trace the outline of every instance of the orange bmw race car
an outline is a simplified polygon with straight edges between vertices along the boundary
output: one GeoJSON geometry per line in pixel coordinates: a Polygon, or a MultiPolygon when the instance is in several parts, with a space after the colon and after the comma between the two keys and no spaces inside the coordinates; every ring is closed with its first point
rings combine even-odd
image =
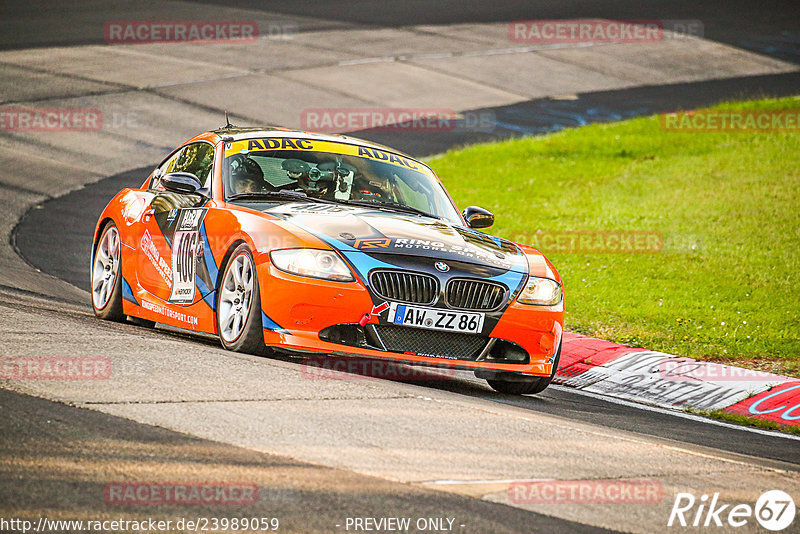
{"type": "Polygon", "coordinates": [[[92,300],[98,318],[121,321],[127,316],[217,336],[226,349],[257,354],[286,350],[387,359],[398,362],[470,370],[500,392],[522,394],[542,392],[552,380],[560,354],[564,313],[562,284],[558,272],[538,250],[479,232],[495,221],[491,212],[472,206],[460,213],[433,171],[423,163],[391,149],[354,138],[274,128],[241,128],[229,126],[193,137],[165,158],[138,189],[124,189],[113,198],[97,221],[92,252],[92,300]]]}

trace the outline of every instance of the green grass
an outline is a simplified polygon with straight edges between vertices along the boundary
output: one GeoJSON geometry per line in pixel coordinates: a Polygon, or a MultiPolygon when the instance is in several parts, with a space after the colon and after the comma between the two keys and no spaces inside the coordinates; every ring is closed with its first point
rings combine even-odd
{"type": "MultiPolygon", "coordinates": [[[[533,245],[537,231],[612,231],[639,230],[660,232],[665,242],[661,252],[644,254],[594,254],[560,253],[541,249],[560,271],[565,284],[567,329],[605,339],[691,357],[727,362],[785,374],[800,375],[800,205],[800,133],[675,133],[662,131],[656,116],[621,122],[591,125],[543,136],[473,146],[434,157],[430,162],[460,206],[478,205],[494,211],[497,221],[491,233],[533,245]]],[[[800,109],[800,97],[731,103],[717,107],[735,109],[800,109]]]]}
{"type": "Polygon", "coordinates": [[[721,410],[712,410],[712,411],[687,408],[685,412],[708,417],[721,421],[768,430],[778,431],[798,435],[800,435],[800,426],[787,424],[782,424],[769,420],[732,413],[721,410]]]}

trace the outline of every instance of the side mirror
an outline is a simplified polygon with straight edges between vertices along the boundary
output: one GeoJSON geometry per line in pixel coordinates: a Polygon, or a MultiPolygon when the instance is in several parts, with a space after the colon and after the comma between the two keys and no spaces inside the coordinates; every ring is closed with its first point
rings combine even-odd
{"type": "Polygon", "coordinates": [[[188,194],[197,194],[202,187],[202,184],[197,176],[191,173],[185,172],[176,172],[172,173],[168,173],[161,178],[161,182],[164,186],[166,190],[177,193],[188,194]]]}
{"type": "Polygon", "coordinates": [[[479,207],[473,206],[468,206],[463,210],[463,215],[469,227],[474,228],[486,228],[492,226],[494,222],[494,215],[489,211],[479,207]]]}

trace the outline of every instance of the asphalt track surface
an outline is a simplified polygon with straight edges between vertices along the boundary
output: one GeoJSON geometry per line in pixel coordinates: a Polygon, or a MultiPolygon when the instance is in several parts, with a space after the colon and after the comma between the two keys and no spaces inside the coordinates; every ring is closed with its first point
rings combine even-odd
{"type": "MultiPolygon", "coordinates": [[[[789,463],[788,468],[800,471],[800,441],[776,438],[773,434],[760,434],[747,430],[711,424],[699,419],[688,419],[665,412],[646,411],[634,406],[610,402],[576,393],[565,388],[551,388],[540,396],[519,398],[494,394],[482,387],[477,389],[473,381],[444,381],[425,385],[465,395],[508,404],[526,409],[560,416],[628,431],[638,432],[665,439],[696,444],[718,450],[789,463]]],[[[89,274],[86,266],[94,224],[109,198],[125,187],[138,187],[150,173],[150,168],[141,168],[110,177],[88,187],[48,201],[27,213],[14,233],[15,244],[23,258],[42,271],[62,279],[82,289],[89,285],[89,274]],[[42,232],[57,225],[64,233],[42,232]]]]}
{"type": "MultiPolygon", "coordinates": [[[[463,532],[521,532],[531,527],[540,532],[602,533],[606,530],[467,497],[411,486],[402,486],[377,478],[301,462],[205,440],[84,409],[78,409],[0,389],[0,405],[6,415],[0,420],[0,454],[15,461],[14,465],[4,461],[0,467],[5,482],[0,489],[0,501],[9,506],[50,508],[55,517],[110,520],[126,516],[105,503],[103,496],[109,474],[118,481],[128,476],[153,479],[153,465],[170,476],[188,472],[200,483],[223,475],[229,481],[245,481],[256,484],[259,494],[255,503],[237,507],[235,517],[277,517],[281,522],[279,531],[302,532],[336,531],[347,517],[393,517],[399,512],[412,517],[439,517],[443,510],[469,524],[469,528],[458,528],[463,532]],[[54,493],[79,496],[55,510],[45,497],[54,493]],[[78,481],[71,470],[74,463],[85,466],[78,481]],[[125,448],[109,446],[124,442],[125,448]]],[[[204,507],[200,513],[196,506],[155,505],[148,510],[148,518],[175,521],[177,517],[231,517],[231,511],[222,505],[204,507]]]]}
{"type": "MultiPolygon", "coordinates": [[[[495,473],[560,478],[594,478],[641,475],[660,478],[671,489],[686,484],[698,490],[721,489],[734,496],[743,482],[762,489],[789,488],[800,467],[798,440],[719,424],[693,417],[590,397],[562,388],[551,388],[538,397],[511,397],[492,393],[484,383],[465,374],[446,381],[344,383],[313,386],[295,377],[302,365],[294,358],[262,359],[223,354],[214,341],[133,326],[95,323],[86,296],[89,237],[97,215],[110,197],[123,187],[139,185],[151,169],[140,158],[123,173],[101,169],[85,187],[49,188],[51,181],[80,174],[78,167],[48,165],[27,156],[19,163],[14,154],[49,149],[49,139],[12,138],[0,192],[22,221],[8,236],[16,252],[42,274],[16,266],[0,280],[3,349],[5,354],[50,354],[61,340],[84,340],[85,348],[62,347],[62,351],[108,351],[122,374],[107,387],[81,389],[68,385],[15,384],[15,392],[0,390],[2,470],[8,483],[0,494],[0,511],[55,510],[63,517],[107,515],[98,494],[108,477],[141,480],[186,473],[203,480],[229,470],[280,494],[262,504],[284,518],[289,531],[331,531],[331,522],[346,516],[456,516],[473,532],[598,531],[584,524],[606,524],[615,529],[636,530],[653,518],[640,509],[619,514],[605,509],[510,507],[502,493],[459,484],[495,473]],[[459,448],[486,441],[493,431],[502,432],[513,452],[497,451],[521,464],[520,470],[487,465],[483,470],[464,462],[467,457],[491,464],[494,459],[471,450],[439,463],[443,443],[450,440],[459,448]],[[441,440],[430,445],[430,465],[403,454],[416,448],[402,441],[403,436],[441,440]],[[431,478],[452,478],[460,468],[464,475],[444,492],[430,490],[431,478]],[[271,425],[284,430],[271,440],[238,435],[247,428],[268,433],[271,425]],[[475,436],[444,423],[459,416],[475,436]],[[94,409],[85,410],[26,396],[22,392],[94,409]],[[553,433],[552,443],[536,433],[537,427],[553,433]],[[417,425],[404,418],[404,411],[417,415],[417,425]],[[375,425],[371,431],[361,428],[364,417],[375,425]],[[335,425],[353,425],[343,437],[335,425]],[[224,385],[214,381],[214,375],[229,377],[224,385]],[[327,410],[328,418],[319,419],[314,410],[327,410]],[[374,454],[383,445],[386,461],[374,454]],[[380,443],[400,444],[395,451],[380,443]],[[269,384],[261,396],[255,390],[269,384]]],[[[186,19],[199,5],[314,18],[301,21],[301,32],[359,24],[369,29],[402,28],[409,25],[478,24],[513,20],[579,17],[701,19],[708,39],[797,65],[798,21],[793,3],[683,2],[654,7],[644,15],[638,2],[579,3],[511,2],[380,2],[243,2],[184,2],[175,8],[186,19]]],[[[705,105],[728,99],[800,93],[800,74],[782,67],[781,71],[575,93],[571,99],[540,97],[490,106],[461,106],[461,110],[492,112],[497,124],[488,132],[450,132],[412,136],[363,131],[357,135],[398,147],[415,155],[425,155],[470,142],[534,134],[587,123],[705,105]]],[[[67,6],[31,2],[0,5],[0,29],[14,28],[0,36],[0,49],[10,50],[58,45],[89,45],[103,41],[86,30],[120,14],[86,16],[86,12],[107,7],[93,2],[67,6]]],[[[166,109],[182,121],[189,103],[210,117],[219,109],[180,94],[166,109]]],[[[128,18],[163,18],[153,3],[129,4],[128,18]]],[[[136,141],[147,155],[169,150],[166,135],[136,141]]],[[[109,86],[89,88],[86,93],[120,90],[109,86]]],[[[4,95],[3,102],[25,102],[27,98],[4,95]]],[[[124,133],[104,146],[128,141],[124,133]]],[[[176,510],[156,511],[173,518],[176,510]]],[[[84,74],[70,81],[84,84],[84,74]]]]}
{"type": "MultiPolygon", "coordinates": [[[[459,24],[529,20],[595,18],[631,20],[654,19],[682,20],[691,19],[704,21],[706,36],[710,39],[796,62],[800,61],[800,34],[797,27],[797,4],[791,1],[771,0],[756,2],[744,0],[698,2],[687,0],[652,4],[644,8],[640,0],[624,0],[584,2],[577,0],[554,2],[546,0],[506,0],[502,2],[488,2],[481,0],[382,0],[378,3],[367,0],[335,0],[331,1],[299,0],[288,2],[281,0],[192,0],[196,3],[224,7],[233,6],[254,10],[300,16],[309,16],[324,21],[337,21],[379,27],[398,27],[429,24],[459,24]]],[[[60,7],[51,2],[33,1],[22,3],[5,3],[0,11],[10,22],[15,17],[30,15],[31,24],[15,28],[14,39],[0,46],[8,48],[26,48],[36,46],[102,43],[102,38],[87,38],[90,32],[63,35],[63,25],[48,21],[42,14],[53,13],[57,16],[74,16],[74,6],[60,7]]],[[[87,1],[82,9],[91,10],[93,5],[87,1]]],[[[149,12],[146,6],[140,13],[149,12]]]]}

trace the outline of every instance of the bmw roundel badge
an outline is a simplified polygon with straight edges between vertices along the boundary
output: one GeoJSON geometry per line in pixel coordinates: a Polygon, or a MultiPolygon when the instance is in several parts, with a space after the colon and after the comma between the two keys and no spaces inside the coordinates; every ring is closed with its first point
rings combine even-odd
{"type": "Polygon", "coordinates": [[[450,269],[449,265],[443,262],[439,261],[434,264],[434,266],[438,271],[442,272],[446,272],[450,269]]]}

